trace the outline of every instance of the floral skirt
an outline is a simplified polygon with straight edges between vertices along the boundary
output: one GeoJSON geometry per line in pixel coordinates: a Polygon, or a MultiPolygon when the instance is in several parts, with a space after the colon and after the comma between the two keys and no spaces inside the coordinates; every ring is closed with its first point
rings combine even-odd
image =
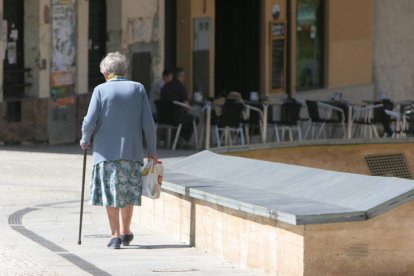
{"type": "Polygon", "coordinates": [[[131,204],[139,206],[141,205],[142,186],[141,169],[141,163],[137,161],[119,160],[113,161],[105,161],[98,164],[94,165],[93,170],[89,198],[89,203],[93,205],[121,208],[131,204]]]}

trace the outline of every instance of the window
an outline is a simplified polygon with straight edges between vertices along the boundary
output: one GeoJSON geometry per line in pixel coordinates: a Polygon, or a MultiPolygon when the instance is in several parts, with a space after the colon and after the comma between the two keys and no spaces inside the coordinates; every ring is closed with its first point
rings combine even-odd
{"type": "Polygon", "coordinates": [[[296,90],[306,90],[323,87],[323,10],[323,0],[298,0],[297,5],[296,30],[296,90]]]}

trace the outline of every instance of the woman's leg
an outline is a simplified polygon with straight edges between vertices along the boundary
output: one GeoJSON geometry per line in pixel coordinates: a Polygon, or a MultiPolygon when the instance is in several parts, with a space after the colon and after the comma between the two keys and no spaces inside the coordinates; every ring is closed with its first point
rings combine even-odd
{"type": "Polygon", "coordinates": [[[125,207],[120,209],[122,221],[121,228],[121,232],[124,236],[125,235],[131,234],[130,227],[131,222],[132,218],[134,205],[130,204],[125,207]]]}
{"type": "Polygon", "coordinates": [[[110,207],[106,207],[107,209],[107,213],[111,230],[112,236],[113,237],[117,237],[119,238],[121,234],[120,233],[120,232],[119,211],[120,213],[119,208],[110,207]]]}

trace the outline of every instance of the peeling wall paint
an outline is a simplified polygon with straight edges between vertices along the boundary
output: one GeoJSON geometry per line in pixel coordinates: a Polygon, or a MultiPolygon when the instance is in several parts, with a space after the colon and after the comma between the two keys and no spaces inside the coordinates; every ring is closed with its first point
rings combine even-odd
{"type": "Polygon", "coordinates": [[[133,53],[138,52],[151,52],[152,67],[151,69],[152,80],[161,78],[161,76],[164,64],[164,35],[164,0],[149,1],[143,0],[123,0],[122,4],[123,4],[122,10],[123,22],[122,21],[123,30],[122,47],[124,52],[131,58],[133,53]]]}

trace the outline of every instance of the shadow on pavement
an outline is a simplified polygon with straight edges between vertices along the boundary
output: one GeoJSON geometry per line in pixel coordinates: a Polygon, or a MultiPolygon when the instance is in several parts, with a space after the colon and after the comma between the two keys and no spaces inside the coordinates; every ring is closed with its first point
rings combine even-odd
{"type": "Polygon", "coordinates": [[[191,248],[191,246],[190,245],[180,244],[168,244],[166,245],[131,245],[127,247],[122,247],[122,249],[172,249],[187,248],[191,248]]]}
{"type": "MultiPolygon", "coordinates": [[[[0,146],[0,153],[3,151],[28,152],[48,153],[59,154],[71,154],[80,155],[84,152],[80,148],[78,144],[67,144],[63,145],[28,145],[6,146],[0,146]]],[[[160,158],[178,157],[187,156],[194,154],[198,151],[195,150],[184,150],[178,149],[174,151],[170,149],[160,148],[157,150],[160,158]]],[[[88,150],[90,156],[92,154],[92,150],[90,149],[88,150]]]]}

